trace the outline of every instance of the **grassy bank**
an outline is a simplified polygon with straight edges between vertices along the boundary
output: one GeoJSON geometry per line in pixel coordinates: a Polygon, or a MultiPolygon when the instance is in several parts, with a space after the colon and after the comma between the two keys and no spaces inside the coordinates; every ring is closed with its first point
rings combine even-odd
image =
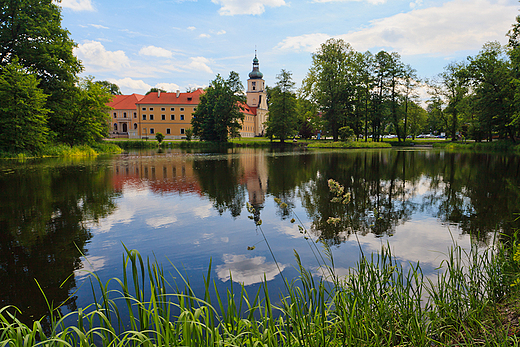
{"type": "Polygon", "coordinates": [[[448,252],[442,270],[436,278],[425,278],[419,264],[403,264],[384,246],[378,254],[362,256],[347,276],[341,277],[336,274],[330,249],[325,248],[318,258],[323,260],[318,269],[322,274],[321,279],[316,279],[309,270],[302,267],[296,254],[300,275],[296,280],[286,283],[286,291],[277,305],[273,304],[267,285],[263,284],[256,292],[250,292],[242,285],[240,292],[233,292],[233,285],[224,293],[219,293],[210,278],[211,265],[205,279],[205,294],[199,298],[195,296],[187,281],[175,283],[165,276],[160,263],[143,260],[137,251],[126,250],[123,279],[102,283],[93,275],[94,283],[97,287],[97,300],[88,307],[79,309],[63,317],[50,315],[51,329],[45,332],[40,321],[28,326],[16,319],[13,308],[3,308],[0,312],[0,340],[3,346],[33,346],[37,344],[63,346],[224,346],[441,346],[505,346],[519,344],[518,321],[509,317],[518,317],[518,307],[506,304],[508,299],[517,298],[516,287],[511,287],[507,270],[512,261],[510,252],[500,246],[483,252],[473,248],[467,252],[455,245],[448,252]],[[125,322],[118,314],[125,310],[130,310],[129,322],[125,322]],[[63,323],[71,320],[78,322],[71,327],[63,323]]]}
{"type": "Polygon", "coordinates": [[[63,144],[47,144],[40,153],[34,153],[24,152],[20,153],[0,152],[0,159],[28,159],[33,158],[56,157],[91,157],[103,154],[115,154],[123,152],[120,147],[114,144],[101,142],[90,145],[72,146],[73,147],[63,144]]]}
{"type": "Polygon", "coordinates": [[[448,150],[466,150],[483,152],[487,151],[492,152],[509,152],[520,153],[520,144],[509,141],[503,140],[499,140],[491,142],[468,142],[464,143],[458,142],[451,142],[445,141],[437,143],[433,143],[433,148],[442,148],[448,150]]]}
{"type": "Polygon", "coordinates": [[[361,148],[389,148],[392,146],[388,143],[384,142],[380,142],[348,141],[339,141],[335,142],[327,140],[321,140],[317,141],[313,141],[306,146],[309,148],[343,148],[350,149],[361,148]]]}

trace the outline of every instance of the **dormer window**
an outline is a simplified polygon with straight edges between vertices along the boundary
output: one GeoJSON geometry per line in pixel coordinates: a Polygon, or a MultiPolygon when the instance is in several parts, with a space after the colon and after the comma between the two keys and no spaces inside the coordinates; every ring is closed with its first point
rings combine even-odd
{"type": "Polygon", "coordinates": [[[188,97],[187,99],[188,101],[192,101],[192,97],[188,97]]]}

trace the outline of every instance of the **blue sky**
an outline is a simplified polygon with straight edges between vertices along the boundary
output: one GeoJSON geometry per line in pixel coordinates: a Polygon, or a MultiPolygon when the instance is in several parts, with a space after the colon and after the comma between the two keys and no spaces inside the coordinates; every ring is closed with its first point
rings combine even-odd
{"type": "Polygon", "coordinates": [[[152,87],[160,87],[169,91],[206,86],[219,73],[226,77],[232,69],[239,73],[244,84],[251,69],[256,46],[261,70],[268,85],[273,85],[281,69],[291,71],[298,87],[307,73],[312,61],[311,54],[330,37],[341,38],[350,43],[355,50],[376,53],[381,49],[398,52],[404,62],[415,68],[421,78],[431,78],[441,72],[449,62],[465,60],[468,55],[476,55],[485,42],[492,41],[507,42],[506,34],[519,13],[520,3],[516,0],[273,0],[159,0],[151,2],[132,0],[61,0],[63,23],[78,46],[74,51],[85,67],[83,75],[93,75],[96,80],[108,80],[119,85],[123,93],[144,93],[152,87]]]}

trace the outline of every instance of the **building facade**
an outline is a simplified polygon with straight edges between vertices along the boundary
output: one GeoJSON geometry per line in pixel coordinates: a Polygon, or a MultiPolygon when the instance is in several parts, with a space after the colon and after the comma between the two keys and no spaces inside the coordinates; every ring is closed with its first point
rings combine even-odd
{"type": "MultiPolygon", "coordinates": [[[[161,133],[169,140],[186,138],[185,131],[191,127],[191,121],[204,91],[200,88],[192,92],[183,93],[179,91],[175,93],[153,92],[145,96],[135,94],[115,97],[108,105],[115,109],[111,111],[111,137],[125,137],[137,139],[154,138],[157,133],[161,133]]],[[[267,100],[263,75],[259,70],[259,63],[255,53],[252,70],[247,81],[246,104],[240,105],[244,118],[240,132],[242,137],[263,136],[265,129],[265,123],[267,119],[267,100]]]]}

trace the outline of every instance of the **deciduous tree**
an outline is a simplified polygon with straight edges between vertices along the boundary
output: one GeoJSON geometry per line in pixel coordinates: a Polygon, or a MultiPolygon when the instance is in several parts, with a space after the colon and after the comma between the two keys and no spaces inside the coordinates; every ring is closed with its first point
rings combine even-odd
{"type": "Polygon", "coordinates": [[[246,101],[243,92],[243,86],[240,81],[238,73],[232,71],[226,81],[219,74],[210,84],[210,85],[201,96],[199,104],[193,115],[191,123],[193,127],[193,133],[204,141],[226,142],[229,136],[238,136],[244,116],[240,105],[246,101]]]}
{"type": "Polygon", "coordinates": [[[269,136],[273,135],[279,138],[282,143],[284,143],[285,139],[297,132],[297,115],[296,111],[297,105],[297,100],[296,95],[293,90],[295,84],[292,79],[292,74],[286,70],[282,69],[280,74],[277,77],[277,82],[275,87],[269,89],[269,114],[267,122],[267,135],[269,136]]]}

